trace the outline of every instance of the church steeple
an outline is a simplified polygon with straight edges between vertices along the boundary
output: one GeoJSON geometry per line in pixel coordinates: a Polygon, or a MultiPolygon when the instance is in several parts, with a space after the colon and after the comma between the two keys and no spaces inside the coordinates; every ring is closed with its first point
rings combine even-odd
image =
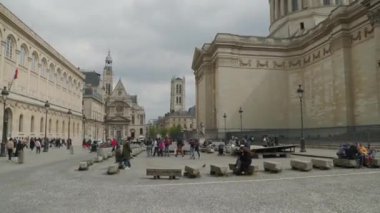
{"type": "Polygon", "coordinates": [[[113,78],[112,63],[112,59],[110,51],[108,51],[108,54],[105,60],[105,65],[103,75],[104,81],[104,87],[106,92],[107,93],[105,94],[109,96],[112,92],[113,86],[113,78]]]}

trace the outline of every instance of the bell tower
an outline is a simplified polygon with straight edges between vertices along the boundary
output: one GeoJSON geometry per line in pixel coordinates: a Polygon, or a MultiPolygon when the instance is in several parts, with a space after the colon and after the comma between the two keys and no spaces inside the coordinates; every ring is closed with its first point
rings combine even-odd
{"type": "Polygon", "coordinates": [[[112,59],[110,53],[110,51],[108,51],[108,54],[105,60],[105,65],[103,73],[103,81],[106,94],[108,97],[111,93],[113,88],[113,78],[112,63],[112,59]]]}

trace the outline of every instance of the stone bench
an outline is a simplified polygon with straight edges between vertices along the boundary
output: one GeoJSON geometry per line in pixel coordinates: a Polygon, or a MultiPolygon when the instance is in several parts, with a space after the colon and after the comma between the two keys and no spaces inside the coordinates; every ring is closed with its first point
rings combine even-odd
{"type": "Polygon", "coordinates": [[[333,161],[328,159],[311,159],[311,163],[312,162],[314,168],[317,168],[325,170],[331,169],[333,166],[333,161]]]}
{"type": "Polygon", "coordinates": [[[110,175],[117,174],[119,171],[119,166],[118,164],[114,164],[114,165],[109,166],[107,170],[107,174],[110,175]]]}
{"type": "MultiPolygon", "coordinates": [[[[248,171],[246,175],[253,175],[255,171],[255,167],[252,165],[250,165],[248,169],[248,171]]],[[[229,164],[229,169],[233,171],[233,172],[235,175],[237,171],[236,170],[236,164],[229,164]]]]}
{"type": "Polygon", "coordinates": [[[217,176],[223,176],[227,175],[227,167],[222,167],[214,165],[210,165],[210,175],[217,176]]]}
{"type": "Polygon", "coordinates": [[[264,170],[270,172],[277,173],[282,171],[282,168],[281,163],[277,162],[269,161],[264,161],[263,164],[264,170]]]}
{"type": "Polygon", "coordinates": [[[190,178],[193,178],[200,177],[200,174],[199,169],[195,169],[191,167],[187,166],[185,166],[184,171],[184,176],[186,176],[190,178]]]}
{"type": "Polygon", "coordinates": [[[149,176],[153,176],[154,179],[160,179],[160,176],[168,176],[170,180],[171,179],[176,179],[176,177],[181,177],[182,175],[182,170],[180,169],[146,169],[146,175],[149,176]]]}
{"type": "Polygon", "coordinates": [[[334,166],[338,167],[351,168],[357,168],[359,166],[358,163],[355,159],[342,159],[334,158],[333,161],[334,166]]]}
{"type": "Polygon", "coordinates": [[[88,167],[88,162],[87,161],[83,161],[79,163],[79,167],[78,170],[81,171],[88,170],[89,166],[88,167]]]}
{"type": "Polygon", "coordinates": [[[300,160],[298,159],[294,159],[290,161],[291,167],[292,169],[297,170],[304,171],[308,171],[312,170],[313,165],[311,161],[300,160]]]}

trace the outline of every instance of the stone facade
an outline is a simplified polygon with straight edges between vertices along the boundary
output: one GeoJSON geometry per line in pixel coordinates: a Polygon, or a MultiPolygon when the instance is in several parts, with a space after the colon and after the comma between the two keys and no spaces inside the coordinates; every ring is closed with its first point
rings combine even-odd
{"type": "MultiPolygon", "coordinates": [[[[278,130],[291,130],[300,128],[300,103],[296,91],[300,83],[305,91],[303,100],[304,116],[304,124],[306,129],[339,129],[339,131],[326,131],[330,134],[344,134],[353,129],[360,127],[378,125],[380,120],[380,95],[379,81],[380,37],[378,20],[380,4],[379,0],[354,1],[348,5],[342,5],[332,10],[318,25],[310,27],[304,34],[287,36],[283,34],[276,35],[274,26],[275,22],[272,17],[271,36],[267,37],[243,36],[227,34],[217,34],[214,41],[203,45],[201,49],[196,48],[194,55],[192,67],[196,78],[196,90],[197,124],[203,123],[207,137],[222,137],[224,126],[224,113],[226,113],[226,124],[228,132],[240,132],[241,122],[243,131],[256,131],[265,129],[278,130]],[[241,121],[239,111],[241,106],[243,110],[241,121]]],[[[304,8],[303,13],[315,14],[313,9],[304,8]]],[[[284,15],[284,20],[291,17],[284,15]]]]}
{"type": "MultiPolygon", "coordinates": [[[[10,93],[6,101],[5,111],[7,115],[8,126],[7,137],[44,137],[45,133],[45,121],[47,138],[66,138],[70,136],[74,144],[81,142],[82,134],[82,90],[84,82],[84,76],[80,71],[31,29],[0,3],[0,40],[1,44],[0,49],[0,82],[1,88],[7,87],[10,93]],[[44,105],[47,100],[50,104],[47,114],[44,105]],[[18,74],[17,79],[13,80],[17,68],[18,74]],[[68,114],[69,110],[73,114],[68,114]]],[[[4,113],[0,113],[2,119],[4,113]]]]}
{"type": "Polygon", "coordinates": [[[106,63],[103,74],[104,78],[103,83],[105,87],[106,96],[105,115],[105,135],[107,139],[115,138],[119,140],[119,141],[128,137],[137,138],[141,137],[145,137],[146,133],[145,122],[145,111],[143,107],[139,106],[137,100],[137,96],[128,94],[121,80],[119,80],[114,89],[113,86],[113,81],[112,60],[110,52],[106,58],[106,63]]]}
{"type": "Polygon", "coordinates": [[[86,140],[90,139],[93,140],[105,140],[104,118],[105,114],[105,91],[102,84],[101,79],[99,74],[93,71],[87,72],[82,70],[86,77],[85,83],[86,82],[83,95],[83,122],[84,128],[83,135],[86,140]]]}

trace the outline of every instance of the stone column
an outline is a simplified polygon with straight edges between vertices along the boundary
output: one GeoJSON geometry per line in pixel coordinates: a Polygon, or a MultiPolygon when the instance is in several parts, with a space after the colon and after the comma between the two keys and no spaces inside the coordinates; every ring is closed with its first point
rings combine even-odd
{"type": "Polygon", "coordinates": [[[282,0],[280,2],[280,15],[282,18],[285,14],[285,5],[284,7],[285,2],[286,1],[282,0]]]}

